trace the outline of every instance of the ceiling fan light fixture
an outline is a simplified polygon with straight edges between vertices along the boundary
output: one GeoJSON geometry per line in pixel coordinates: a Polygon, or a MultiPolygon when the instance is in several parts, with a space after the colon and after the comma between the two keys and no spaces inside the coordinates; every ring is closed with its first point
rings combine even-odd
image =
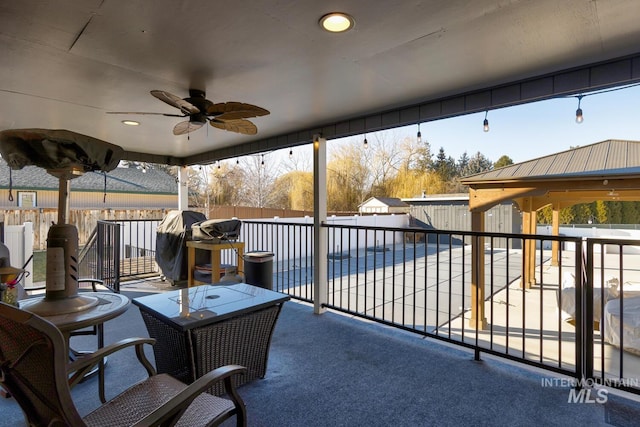
{"type": "Polygon", "coordinates": [[[132,120],[122,120],[121,122],[125,125],[132,126],[136,126],[140,125],[140,122],[132,120]]]}
{"type": "Polygon", "coordinates": [[[340,33],[345,32],[352,29],[355,25],[355,21],[353,17],[345,13],[339,12],[333,12],[325,15],[320,18],[319,23],[322,29],[329,32],[336,33],[340,33]]]}

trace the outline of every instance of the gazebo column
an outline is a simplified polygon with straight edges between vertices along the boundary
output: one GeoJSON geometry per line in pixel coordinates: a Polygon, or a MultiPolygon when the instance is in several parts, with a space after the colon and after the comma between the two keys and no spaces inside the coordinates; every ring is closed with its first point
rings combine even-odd
{"type": "MultiPolygon", "coordinates": [[[[559,203],[552,203],[552,236],[559,236],[559,215],[560,207],[559,203]]],[[[552,255],[551,266],[559,266],[559,243],[561,242],[556,241],[552,241],[552,255]]]]}
{"type": "MultiPolygon", "coordinates": [[[[488,328],[485,313],[485,284],[484,237],[476,237],[474,236],[472,240],[472,254],[471,277],[471,317],[469,326],[473,328],[484,329],[488,328]]],[[[480,211],[471,211],[472,232],[484,232],[484,212],[480,211]]]]}
{"type": "MultiPolygon", "coordinates": [[[[535,255],[536,251],[535,244],[535,240],[531,239],[526,239],[523,243],[523,267],[521,283],[521,287],[528,288],[536,284],[535,275],[535,255]]],[[[533,209],[531,196],[522,199],[521,206],[523,213],[523,234],[536,234],[536,222],[537,218],[536,211],[533,209]]]]}

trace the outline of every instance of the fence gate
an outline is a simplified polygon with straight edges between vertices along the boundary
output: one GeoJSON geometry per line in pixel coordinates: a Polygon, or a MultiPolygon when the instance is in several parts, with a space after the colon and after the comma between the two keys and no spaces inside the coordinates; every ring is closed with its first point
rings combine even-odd
{"type": "Polygon", "coordinates": [[[106,287],[117,293],[120,293],[120,273],[119,269],[120,261],[120,224],[114,222],[104,221],[98,221],[96,228],[91,235],[87,244],[79,254],[80,278],[92,278],[102,280],[106,287]]]}

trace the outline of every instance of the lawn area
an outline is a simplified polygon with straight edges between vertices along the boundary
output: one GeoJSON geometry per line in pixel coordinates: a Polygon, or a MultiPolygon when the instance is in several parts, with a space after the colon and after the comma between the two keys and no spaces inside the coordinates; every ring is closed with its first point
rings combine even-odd
{"type": "Polygon", "coordinates": [[[33,281],[34,283],[38,282],[42,282],[46,280],[46,251],[34,251],[33,256],[33,281]]]}

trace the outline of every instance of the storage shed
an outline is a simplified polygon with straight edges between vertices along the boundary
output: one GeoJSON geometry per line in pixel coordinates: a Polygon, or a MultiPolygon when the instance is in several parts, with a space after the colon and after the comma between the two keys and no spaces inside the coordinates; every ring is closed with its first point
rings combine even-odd
{"type": "Polygon", "coordinates": [[[409,212],[409,205],[401,200],[400,198],[384,197],[372,197],[358,206],[360,214],[372,214],[377,213],[392,214],[390,213],[404,214],[409,212]]]}
{"type": "MultiPolygon", "coordinates": [[[[469,194],[463,193],[450,194],[427,195],[417,198],[406,198],[401,200],[409,206],[409,212],[412,218],[412,226],[432,227],[439,230],[472,231],[471,214],[469,210],[469,194]]],[[[509,200],[498,204],[489,209],[486,214],[485,231],[500,233],[522,233],[522,218],[521,213],[516,204],[509,200]]],[[[496,239],[494,243],[500,247],[506,246],[506,239],[496,239]]],[[[511,242],[517,244],[517,239],[511,242]]]]}

